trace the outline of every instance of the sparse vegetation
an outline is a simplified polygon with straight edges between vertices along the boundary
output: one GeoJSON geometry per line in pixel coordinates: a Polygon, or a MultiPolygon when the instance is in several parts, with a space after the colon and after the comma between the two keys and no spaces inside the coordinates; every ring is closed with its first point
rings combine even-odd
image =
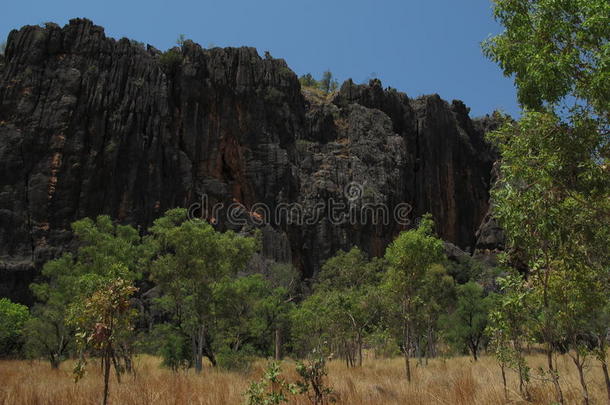
{"type": "MultiPolygon", "coordinates": [[[[518,391],[516,373],[507,369],[508,401],[505,399],[500,370],[494,357],[483,355],[475,364],[469,356],[446,359],[431,359],[428,366],[413,368],[413,384],[406,384],[404,378],[404,362],[400,357],[391,359],[375,359],[368,352],[362,368],[348,368],[343,361],[334,360],[327,363],[328,373],[326,383],[334,390],[338,405],[369,405],[373,404],[402,405],[440,404],[465,405],[484,405],[510,403],[521,403],[518,391]]],[[[139,356],[134,359],[136,378],[127,375],[120,384],[111,384],[109,399],[110,404],[133,405],[171,405],[193,403],[208,405],[233,405],[247,403],[248,396],[244,395],[252,381],[260,382],[263,378],[268,362],[258,360],[247,374],[206,368],[200,376],[191,371],[176,373],[160,366],[160,359],[147,356],[139,356]]],[[[76,385],[71,378],[71,364],[65,363],[59,371],[49,369],[48,364],[37,361],[0,360],[0,379],[3,388],[0,392],[0,405],[33,405],[43,403],[48,405],[73,404],[99,404],[101,371],[97,363],[92,363],[87,374],[76,385]]],[[[578,374],[567,356],[559,355],[557,362],[562,379],[566,404],[581,404],[578,374]]],[[[530,384],[531,405],[548,405],[555,401],[551,382],[537,379],[530,384]]],[[[592,402],[605,404],[605,391],[602,372],[599,365],[592,364],[586,377],[592,382],[589,393],[592,402]]],[[[287,360],[281,363],[281,376],[288,383],[293,383],[299,379],[294,362],[287,360]]],[[[544,365],[546,361],[543,355],[533,353],[525,358],[534,369],[544,365]]],[[[312,405],[306,396],[287,394],[289,403],[295,405],[312,405]]]]}
{"type": "Polygon", "coordinates": [[[327,95],[332,93],[336,91],[338,87],[338,82],[329,69],[323,73],[321,80],[317,80],[309,73],[302,76],[299,79],[301,86],[307,88],[316,89],[327,95]]]}
{"type": "Polygon", "coordinates": [[[160,62],[165,72],[172,72],[179,67],[182,63],[183,58],[180,50],[176,48],[172,48],[164,52],[160,55],[160,62]]]}

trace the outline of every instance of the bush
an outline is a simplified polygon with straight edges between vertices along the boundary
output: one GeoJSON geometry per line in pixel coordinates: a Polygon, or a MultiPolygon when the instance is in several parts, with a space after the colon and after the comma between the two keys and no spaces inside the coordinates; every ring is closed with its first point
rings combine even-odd
{"type": "Polygon", "coordinates": [[[222,348],[218,353],[216,357],[218,367],[226,370],[242,372],[248,372],[250,369],[252,364],[255,359],[255,351],[249,346],[244,346],[243,348],[237,351],[231,349],[227,347],[222,348]]]}
{"type": "Polygon", "coordinates": [[[191,366],[190,347],[188,339],[178,331],[165,325],[159,328],[162,343],[159,349],[159,353],[163,360],[162,365],[174,371],[178,371],[180,369],[187,369],[191,366]]]}
{"type": "Polygon", "coordinates": [[[299,78],[299,80],[301,84],[301,86],[306,87],[318,87],[318,83],[315,79],[311,74],[312,73],[307,73],[299,78]]]}
{"type": "Polygon", "coordinates": [[[170,72],[174,70],[179,67],[182,63],[183,58],[181,53],[178,49],[173,48],[161,54],[160,58],[160,62],[164,71],[166,72],[170,72]]]}
{"type": "Polygon", "coordinates": [[[296,385],[288,383],[285,378],[281,375],[281,370],[279,362],[270,362],[267,366],[265,373],[260,381],[255,381],[251,383],[248,389],[244,394],[247,398],[246,405],[276,405],[289,402],[289,394],[296,394],[298,390],[296,385]]]}
{"type": "Polygon", "coordinates": [[[29,318],[29,312],[27,307],[23,305],[14,303],[5,297],[0,300],[0,356],[13,356],[21,353],[24,343],[24,326],[29,318]]]}

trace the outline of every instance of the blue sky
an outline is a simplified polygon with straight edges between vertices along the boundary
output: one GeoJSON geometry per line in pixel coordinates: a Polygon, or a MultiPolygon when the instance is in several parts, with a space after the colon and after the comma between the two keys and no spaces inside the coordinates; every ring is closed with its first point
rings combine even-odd
{"type": "Polygon", "coordinates": [[[325,0],[242,0],[224,1],[150,0],[145,2],[108,0],[104,1],[66,0],[43,1],[21,0],[6,3],[0,16],[0,36],[4,39],[12,29],[28,24],[39,24],[49,20],[64,25],[73,17],[86,17],[105,27],[107,35],[118,38],[123,36],[147,43],[163,50],[174,45],[180,33],[204,46],[255,46],[261,55],[267,50],[275,57],[283,57],[298,75],[310,72],[316,77],[328,68],[342,81],[350,77],[357,82],[362,82],[373,76],[380,78],[385,86],[391,86],[413,97],[437,92],[445,99],[461,99],[472,109],[471,116],[479,116],[500,109],[515,116],[519,113],[512,79],[504,77],[499,68],[482,55],[479,43],[487,37],[500,32],[502,28],[493,20],[490,0],[325,0]]]}

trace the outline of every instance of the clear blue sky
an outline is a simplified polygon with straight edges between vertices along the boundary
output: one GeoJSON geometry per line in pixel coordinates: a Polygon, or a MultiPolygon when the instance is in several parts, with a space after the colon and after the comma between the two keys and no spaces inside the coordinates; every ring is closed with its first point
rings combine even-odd
{"type": "Polygon", "coordinates": [[[123,36],[150,44],[162,50],[174,45],[180,33],[204,46],[255,46],[261,55],[266,49],[275,57],[283,57],[298,75],[310,72],[316,76],[328,68],[342,81],[350,77],[357,82],[363,82],[373,74],[382,80],[383,84],[405,92],[411,97],[438,92],[446,100],[459,98],[472,108],[471,115],[479,116],[498,108],[516,117],[518,108],[512,79],[504,77],[498,67],[483,57],[479,42],[502,29],[493,19],[490,0],[309,0],[305,1],[283,0],[227,0],[221,1],[199,0],[150,0],[145,2],[108,0],[102,1],[70,0],[20,0],[6,3],[0,15],[0,36],[5,39],[11,29],[27,24],[39,24],[49,20],[64,25],[73,17],[86,17],[105,27],[107,35],[118,38],[123,36]]]}

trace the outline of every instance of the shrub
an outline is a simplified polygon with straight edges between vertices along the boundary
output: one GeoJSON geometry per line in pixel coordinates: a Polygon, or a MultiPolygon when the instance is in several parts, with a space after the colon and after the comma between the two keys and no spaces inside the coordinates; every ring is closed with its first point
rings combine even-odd
{"type": "Polygon", "coordinates": [[[178,49],[173,48],[161,54],[160,58],[160,62],[164,71],[169,72],[174,70],[181,65],[183,58],[181,53],[178,49]]]}
{"type": "Polygon", "coordinates": [[[227,347],[221,349],[216,356],[217,363],[219,367],[226,370],[242,372],[248,372],[255,358],[254,350],[250,346],[246,346],[237,351],[231,349],[227,347]]]}
{"type": "Polygon", "coordinates": [[[12,356],[20,353],[24,343],[24,336],[23,329],[26,322],[29,318],[29,312],[27,307],[23,305],[14,303],[5,297],[0,300],[0,356],[12,356]]]}
{"type": "Polygon", "coordinates": [[[248,389],[244,394],[247,398],[246,405],[275,405],[283,403],[288,403],[288,394],[295,394],[298,392],[296,385],[287,383],[284,377],[281,376],[281,370],[279,362],[270,362],[267,367],[264,375],[260,381],[255,381],[251,383],[248,389]]]}
{"type": "Polygon", "coordinates": [[[191,363],[189,342],[185,336],[178,331],[170,327],[163,328],[162,337],[163,341],[161,346],[159,352],[163,360],[162,365],[174,371],[178,371],[180,369],[185,369],[189,368],[191,363]]]}

